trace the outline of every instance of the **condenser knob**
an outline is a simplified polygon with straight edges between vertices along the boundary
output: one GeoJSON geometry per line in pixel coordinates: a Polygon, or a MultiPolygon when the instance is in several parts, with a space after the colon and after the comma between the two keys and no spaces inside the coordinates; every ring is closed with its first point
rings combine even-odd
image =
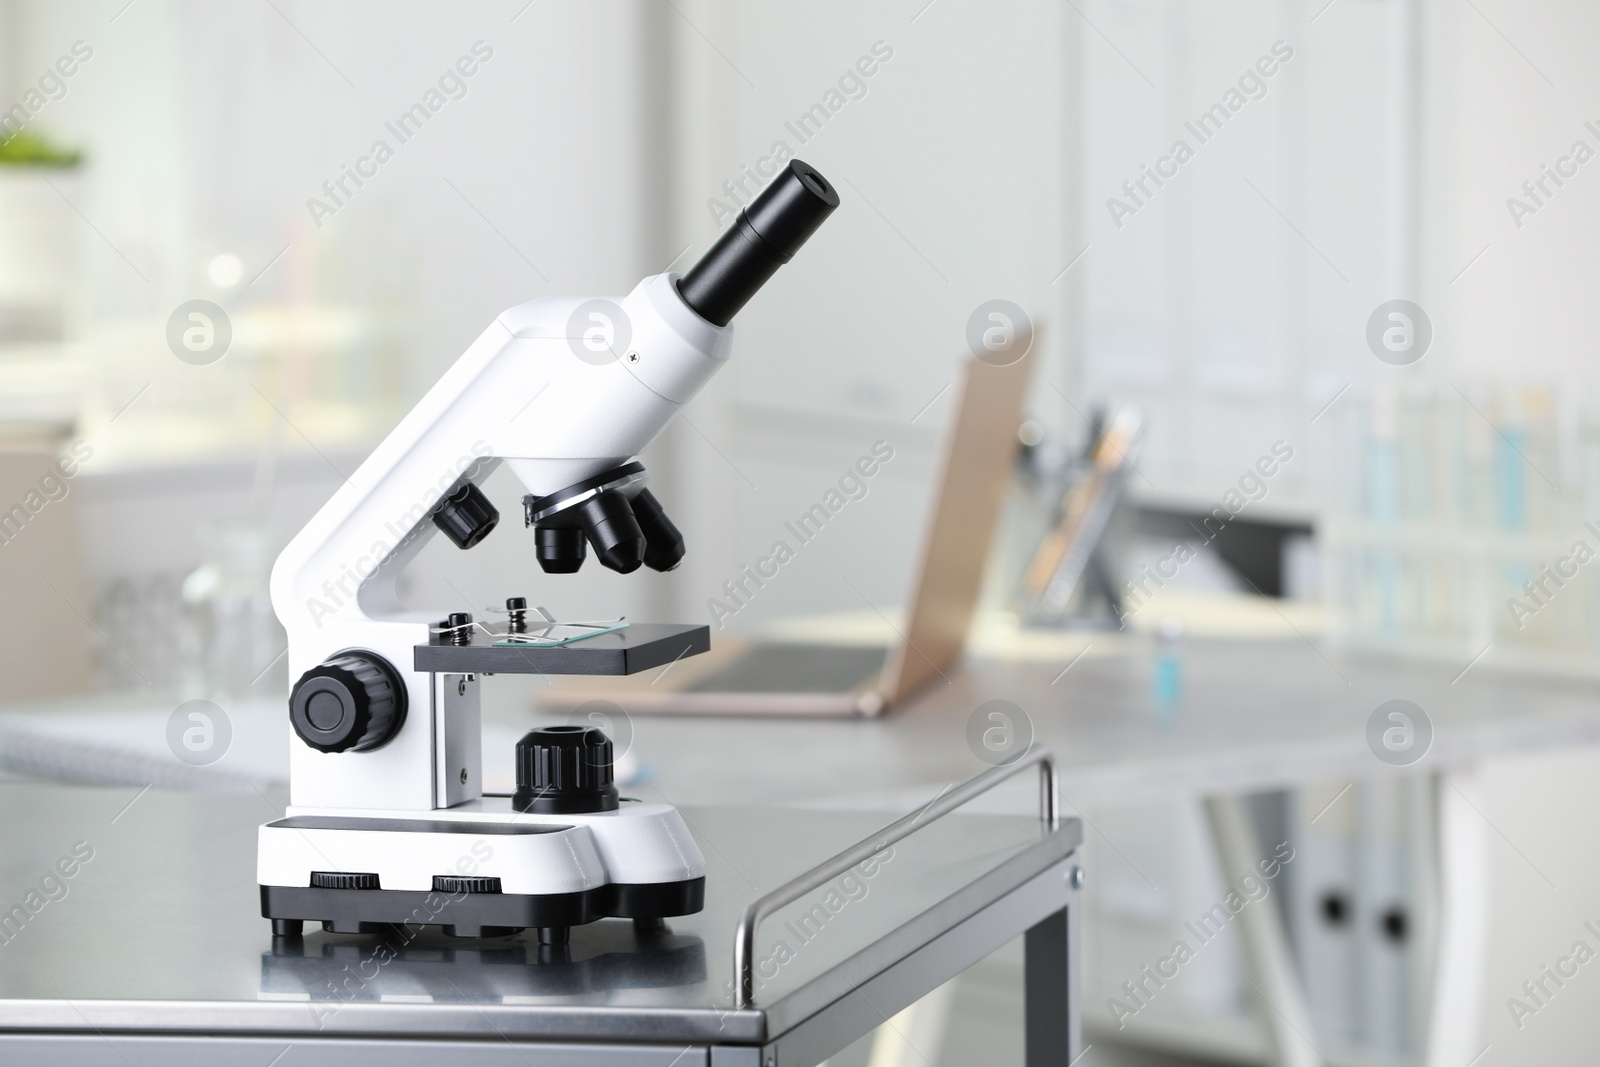
{"type": "Polygon", "coordinates": [[[404,684],[389,662],[374,652],[348,651],[337,654],[301,676],[290,695],[291,722],[297,735],[310,746],[322,752],[366,751],[376,748],[392,739],[404,720],[407,700],[404,684]]]}

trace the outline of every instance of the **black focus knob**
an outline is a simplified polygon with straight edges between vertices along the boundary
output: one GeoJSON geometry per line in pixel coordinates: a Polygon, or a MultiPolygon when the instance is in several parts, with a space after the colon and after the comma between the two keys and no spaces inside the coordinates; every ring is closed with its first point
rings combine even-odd
{"type": "Polygon", "coordinates": [[[297,680],[290,697],[291,722],[298,736],[313,748],[323,752],[365,751],[382,746],[397,733],[405,717],[407,701],[405,686],[391,665],[381,656],[364,650],[338,653],[297,680]]]}
{"type": "Polygon", "coordinates": [[[574,814],[616,810],[619,804],[613,771],[613,745],[603,731],[590,727],[566,725],[532,729],[518,741],[516,748],[517,787],[512,798],[512,806],[516,811],[546,814],[574,814]]]}
{"type": "Polygon", "coordinates": [[[433,515],[433,522],[458,548],[467,549],[474,547],[495,528],[499,518],[498,511],[484,493],[473,483],[467,482],[453,494],[443,500],[433,515]]]}

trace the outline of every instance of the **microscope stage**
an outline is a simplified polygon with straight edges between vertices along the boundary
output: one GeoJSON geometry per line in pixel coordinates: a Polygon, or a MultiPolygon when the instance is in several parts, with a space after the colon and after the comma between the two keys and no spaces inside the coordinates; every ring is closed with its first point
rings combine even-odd
{"type": "Polygon", "coordinates": [[[625,628],[560,646],[495,646],[496,637],[473,631],[471,643],[463,645],[433,643],[415,646],[414,670],[436,673],[529,674],[576,675],[628,675],[671,663],[683,657],[709,651],[709,626],[634,622],[625,628]]]}

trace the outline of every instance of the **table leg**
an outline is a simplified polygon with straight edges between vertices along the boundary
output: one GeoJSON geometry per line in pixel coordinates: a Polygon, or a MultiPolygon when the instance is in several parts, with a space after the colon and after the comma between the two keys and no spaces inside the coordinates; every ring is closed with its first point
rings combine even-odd
{"type": "MultiPolygon", "coordinates": [[[[1309,1007],[1277,908],[1265,901],[1245,907],[1237,918],[1244,950],[1246,976],[1261,1004],[1261,1014],[1271,1050],[1270,1063],[1283,1067],[1319,1067],[1325,1060],[1311,1043],[1313,1028],[1309,1007]]],[[[1231,882],[1246,872],[1255,873],[1264,854],[1242,799],[1236,796],[1207,797],[1205,807],[1225,881],[1231,882]]]]}
{"type": "Polygon", "coordinates": [[[1435,813],[1437,830],[1438,916],[1432,947],[1432,989],[1428,1004],[1425,1064],[1429,1067],[1466,1064],[1482,1053],[1478,1046],[1480,1005],[1486,977],[1490,915],[1489,828],[1482,815],[1481,783],[1474,772],[1454,772],[1435,775],[1435,813]]]}
{"type": "Polygon", "coordinates": [[[873,1039],[867,1067],[927,1067],[942,1061],[942,1050],[949,1027],[957,979],[940,986],[879,1026],[873,1039]]]}
{"type": "Polygon", "coordinates": [[[1069,905],[1027,930],[1024,942],[1025,1047],[1027,1067],[1066,1067],[1080,1056],[1081,1036],[1080,997],[1077,990],[1078,896],[1076,889],[1071,889],[1069,905]]]}

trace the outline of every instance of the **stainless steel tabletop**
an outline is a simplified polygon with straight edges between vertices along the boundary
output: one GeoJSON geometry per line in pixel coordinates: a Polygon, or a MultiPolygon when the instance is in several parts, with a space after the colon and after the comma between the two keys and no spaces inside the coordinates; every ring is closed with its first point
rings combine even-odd
{"type": "MultiPolygon", "coordinates": [[[[642,795],[684,804],[744,802],[806,803],[818,797],[882,795],[901,805],[981,769],[967,733],[976,709],[991,699],[1011,700],[1026,716],[1022,725],[1057,756],[1063,804],[1078,810],[1167,796],[1229,794],[1298,786],[1309,780],[1458,769],[1501,756],[1600,743],[1600,687],[1591,681],[1497,672],[1480,663],[1419,663],[1345,654],[1298,639],[1185,638],[1182,651],[1182,695],[1176,707],[1161,710],[1155,702],[1150,645],[1140,638],[1096,634],[1081,661],[970,657],[892,714],[873,720],[673,717],[632,713],[632,752],[655,773],[642,795]],[[1376,759],[1367,742],[1367,721],[1380,704],[1398,698],[1415,702],[1428,717],[1435,732],[1428,753],[1410,767],[1394,768],[1376,759]]],[[[1018,812],[1033,803],[1025,782],[1009,791],[1018,812]]],[[[552,715],[517,707],[521,722],[547,721],[552,715]]],[[[531,703],[545,687],[529,689],[531,703]]]]}
{"type": "MultiPolygon", "coordinates": [[[[1418,663],[1351,655],[1298,638],[1185,638],[1182,647],[1182,695],[1175,708],[1159,709],[1154,699],[1151,644],[1140,636],[1096,634],[1055,657],[973,655],[893,713],[871,720],[649,716],[622,705],[618,749],[644,767],[643,781],[630,787],[639,797],[685,805],[852,803],[907,807],[984,768],[968,734],[976,708],[993,698],[1011,701],[1025,714],[1022,724],[1057,757],[1063,803],[1078,810],[1168,796],[1230,794],[1296,786],[1309,780],[1458,769],[1495,757],[1600,743],[1600,689],[1594,682],[1496,671],[1488,663],[1418,663]],[[1435,727],[1432,746],[1415,765],[1396,769],[1376,759],[1367,742],[1367,721],[1379,704],[1397,697],[1417,703],[1435,727]]],[[[194,789],[222,776],[236,789],[255,781],[286,781],[290,738],[283,694],[226,705],[236,739],[223,761],[200,769],[180,763],[167,752],[166,722],[180,698],[141,690],[7,705],[0,714],[0,766],[56,766],[61,761],[29,756],[35,735],[62,721],[77,722],[73,737],[107,739],[151,756],[124,772],[124,781],[160,781],[194,789]]],[[[570,680],[496,675],[483,686],[486,739],[485,770],[509,782],[513,741],[530,726],[566,721],[566,713],[538,708],[539,697],[570,680]]],[[[1032,807],[1032,789],[1020,781],[1001,798],[1016,813],[1032,807]]],[[[75,744],[70,755],[81,764],[94,754],[75,744]]]]}
{"type": "Polygon", "coordinates": [[[1073,820],[1051,834],[1038,818],[958,813],[927,823],[871,867],[832,882],[765,921],[757,941],[758,989],[755,1007],[733,1010],[732,940],[746,903],[884,826],[883,815],[752,807],[685,810],[709,863],[704,911],[671,921],[667,933],[639,934],[628,921],[607,920],[574,929],[565,958],[540,949],[533,934],[471,942],[446,938],[431,928],[387,949],[378,937],[308,933],[302,941],[275,944],[260,911],[254,873],[256,824],[277,816],[280,797],[0,784],[0,1036],[18,1031],[100,1035],[182,1033],[391,1037],[759,1044],[790,1030],[937,936],[1062,867],[1081,837],[1073,820]]]}

